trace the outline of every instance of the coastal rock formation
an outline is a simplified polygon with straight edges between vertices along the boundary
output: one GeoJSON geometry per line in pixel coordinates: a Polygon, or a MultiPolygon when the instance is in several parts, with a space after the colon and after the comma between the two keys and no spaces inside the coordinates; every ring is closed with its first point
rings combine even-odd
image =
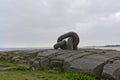
{"type": "Polygon", "coordinates": [[[54,49],[56,49],[60,48],[64,50],[64,49],[73,50],[77,50],[78,49],[77,46],[79,42],[79,35],[78,37],[77,33],[73,32],[69,32],[67,33],[66,33],[62,35],[59,37],[58,36],[57,42],[54,46],[54,49]],[[68,38],[68,40],[67,41],[63,39],[65,39],[68,38]]]}
{"type": "MultiPolygon", "coordinates": [[[[3,52],[6,54],[1,54],[0,56],[0,60],[2,60],[7,61],[7,60],[15,62],[19,66],[24,68],[25,69],[29,69],[33,70],[42,68],[47,69],[51,69],[56,71],[77,72],[84,73],[96,76],[96,79],[99,80],[101,79],[99,78],[105,77],[109,79],[110,80],[120,80],[120,51],[111,50],[93,49],[88,49],[70,50],[59,50],[48,49],[44,50],[31,50],[15,51],[3,52]]],[[[6,68],[0,69],[1,70],[14,69],[14,67],[11,68],[9,65],[7,69],[7,66],[6,68]]],[[[0,66],[3,66],[2,63],[0,66]]]]}

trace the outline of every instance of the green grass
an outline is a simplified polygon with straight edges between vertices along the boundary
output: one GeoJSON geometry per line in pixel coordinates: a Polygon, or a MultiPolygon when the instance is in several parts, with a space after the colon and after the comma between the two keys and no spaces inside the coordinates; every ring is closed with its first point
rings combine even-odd
{"type": "Polygon", "coordinates": [[[0,74],[0,80],[95,80],[95,78],[94,77],[83,74],[75,73],[52,73],[49,71],[42,70],[36,71],[27,71],[29,70],[23,71],[18,70],[14,71],[4,71],[4,73],[2,74],[0,74]]]}
{"type": "MultiPolygon", "coordinates": [[[[66,72],[62,73],[64,72],[59,72],[55,73],[49,70],[38,70],[34,71],[30,70],[26,70],[22,68],[18,67],[18,69],[8,71],[0,71],[0,76],[0,80],[95,80],[95,77],[83,74],[77,73],[70,73],[66,72]],[[2,72],[2,75],[1,73],[2,72]]],[[[16,64],[16,63],[13,62],[8,60],[9,61],[0,61],[0,64],[3,64],[9,66],[14,66],[15,68],[16,64]]],[[[1,66],[0,68],[2,68],[1,66]]]]}
{"type": "Polygon", "coordinates": [[[12,66],[16,66],[16,63],[12,61],[8,60],[6,61],[0,61],[0,64],[3,64],[12,66]]]}

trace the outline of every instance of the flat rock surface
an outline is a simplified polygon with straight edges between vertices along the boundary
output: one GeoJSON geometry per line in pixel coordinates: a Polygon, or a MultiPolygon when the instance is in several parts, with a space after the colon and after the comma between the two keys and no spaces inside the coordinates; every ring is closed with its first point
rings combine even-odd
{"type": "MultiPolygon", "coordinates": [[[[112,79],[119,80],[120,80],[120,53],[119,51],[111,50],[94,49],[87,49],[71,50],[59,50],[48,49],[44,50],[34,50],[14,51],[8,52],[6,53],[11,53],[16,54],[13,57],[20,55],[22,52],[22,55],[23,59],[28,60],[30,59],[28,58],[23,58],[26,56],[30,57],[31,59],[34,55],[34,58],[30,60],[34,62],[30,62],[33,63],[38,62],[34,65],[39,65],[36,67],[42,67],[46,69],[60,70],[64,71],[73,72],[80,72],[89,74],[94,75],[99,78],[103,77],[101,76],[106,76],[112,79]]],[[[9,56],[9,54],[6,55],[9,56]]],[[[17,60],[19,60],[18,58],[17,60]]]]}

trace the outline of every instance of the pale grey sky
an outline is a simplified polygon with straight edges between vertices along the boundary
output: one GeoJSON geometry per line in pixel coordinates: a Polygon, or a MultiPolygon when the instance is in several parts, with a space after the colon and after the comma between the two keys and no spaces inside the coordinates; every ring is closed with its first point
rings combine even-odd
{"type": "Polygon", "coordinates": [[[55,44],[57,39],[60,35],[65,33],[71,31],[77,32],[81,40],[79,46],[93,46],[111,44],[120,44],[120,36],[119,38],[120,30],[120,0],[0,0],[0,47],[51,47],[55,44]]]}

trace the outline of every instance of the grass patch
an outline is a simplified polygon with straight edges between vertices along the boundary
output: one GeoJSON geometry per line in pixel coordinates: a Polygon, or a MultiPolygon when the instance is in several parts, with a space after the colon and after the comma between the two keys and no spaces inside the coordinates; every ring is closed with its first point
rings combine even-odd
{"type": "Polygon", "coordinates": [[[17,70],[15,71],[5,71],[3,72],[5,73],[0,75],[0,80],[95,80],[95,78],[94,77],[83,74],[75,73],[66,73],[68,72],[64,73],[52,73],[48,71],[44,70],[34,71],[23,71],[17,70]]]}
{"type": "MultiPolygon", "coordinates": [[[[95,80],[95,77],[84,74],[76,73],[72,73],[64,72],[66,73],[60,72],[55,73],[48,70],[38,70],[34,71],[30,70],[25,70],[19,67],[17,67],[19,68],[14,70],[8,71],[0,71],[0,80],[95,80]]],[[[15,63],[11,61],[0,61],[0,64],[3,64],[9,66],[15,66],[13,67],[17,66],[16,63],[15,63]]]]}
{"type": "Polygon", "coordinates": [[[9,61],[0,61],[0,64],[3,64],[9,66],[16,66],[16,63],[12,61],[8,60],[9,61]]]}

